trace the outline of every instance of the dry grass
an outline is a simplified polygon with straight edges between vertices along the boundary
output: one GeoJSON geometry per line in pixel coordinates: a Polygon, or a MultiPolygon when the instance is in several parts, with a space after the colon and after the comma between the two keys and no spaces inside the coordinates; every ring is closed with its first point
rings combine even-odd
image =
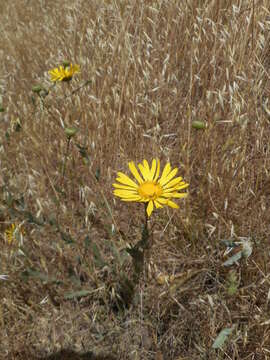
{"type": "Polygon", "coordinates": [[[81,354],[77,358],[153,359],[157,360],[236,359],[270,359],[269,285],[270,163],[270,104],[269,98],[270,52],[270,14],[267,0],[219,1],[135,0],[17,1],[2,1],[0,6],[1,58],[0,93],[5,111],[0,113],[1,209],[1,236],[0,275],[9,275],[6,280],[1,279],[0,326],[1,332],[0,357],[4,359],[35,359],[57,353],[52,359],[76,358],[74,354],[63,349],[70,349],[81,354]],[[159,157],[163,164],[168,160],[178,168],[190,185],[188,199],[181,202],[181,210],[164,209],[152,215],[153,245],[147,257],[144,274],[128,309],[120,309],[116,306],[115,295],[123,274],[130,275],[132,261],[124,250],[128,243],[133,245],[139,240],[143,215],[142,208],[135,204],[123,204],[112,196],[112,183],[118,170],[126,171],[128,162],[159,157]],[[228,267],[223,266],[224,239],[249,237],[254,249],[250,257],[228,267]],[[65,60],[80,64],[82,72],[69,83],[50,85],[47,71],[65,60]],[[6,243],[4,233],[11,223],[21,224],[25,232],[22,242],[6,243]],[[80,130],[71,141],[64,178],[62,168],[67,145],[63,127],[75,126],[80,130]],[[233,326],[234,330],[222,349],[216,350],[211,347],[221,330],[233,326]],[[38,83],[49,89],[49,95],[39,98],[31,89],[38,83]],[[206,129],[200,130],[191,127],[194,120],[206,122],[206,129]],[[165,275],[176,275],[174,281],[162,281],[165,275]],[[86,296],[73,292],[87,290],[86,296]]]}

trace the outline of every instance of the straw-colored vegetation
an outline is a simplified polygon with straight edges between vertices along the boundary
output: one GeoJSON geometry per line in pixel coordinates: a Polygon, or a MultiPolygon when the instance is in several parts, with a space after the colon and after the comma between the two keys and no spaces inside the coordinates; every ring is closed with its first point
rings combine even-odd
{"type": "Polygon", "coordinates": [[[71,0],[1,1],[0,8],[0,165],[0,219],[1,243],[0,266],[0,359],[70,358],[147,360],[248,359],[270,359],[269,288],[270,258],[270,103],[269,99],[270,53],[270,16],[268,0],[186,0],[71,0]],[[145,222],[143,204],[123,201],[113,195],[113,185],[119,171],[128,175],[128,162],[140,163],[146,158],[150,164],[157,157],[162,168],[169,162],[189,184],[187,199],[176,199],[179,209],[155,207],[147,224],[149,232],[146,247],[142,226],[145,222]],[[63,72],[70,63],[78,65],[81,69],[66,81],[51,82],[49,71],[62,66],[63,72]]]}

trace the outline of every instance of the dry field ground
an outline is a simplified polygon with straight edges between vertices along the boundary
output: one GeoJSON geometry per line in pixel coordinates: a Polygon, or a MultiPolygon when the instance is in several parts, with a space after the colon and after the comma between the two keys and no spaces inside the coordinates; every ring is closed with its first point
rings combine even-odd
{"type": "Polygon", "coordinates": [[[270,113],[270,16],[268,0],[40,0],[0,0],[0,163],[0,243],[0,359],[86,359],[171,360],[224,359],[257,360],[270,359],[270,113]],[[134,289],[132,288],[133,258],[128,249],[140,241],[144,217],[143,204],[123,202],[112,194],[117,170],[129,174],[128,161],[138,162],[160,158],[162,167],[169,161],[190,185],[187,199],[177,201],[180,206],[178,210],[166,207],[154,211],[149,220],[151,244],[145,251],[143,269],[134,289]],[[67,82],[50,83],[49,71],[65,61],[79,64],[82,71],[67,82]],[[74,127],[79,131],[68,139],[65,129],[74,127]]]}

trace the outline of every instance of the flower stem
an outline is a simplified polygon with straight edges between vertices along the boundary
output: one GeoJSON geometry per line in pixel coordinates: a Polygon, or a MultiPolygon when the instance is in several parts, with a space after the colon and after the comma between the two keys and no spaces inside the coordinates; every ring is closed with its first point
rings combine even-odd
{"type": "Polygon", "coordinates": [[[146,202],[145,207],[145,218],[144,223],[142,229],[141,240],[136,243],[135,246],[130,249],[127,249],[127,252],[132,256],[134,269],[133,278],[134,284],[138,283],[140,276],[143,271],[145,255],[145,251],[150,248],[149,239],[148,220],[147,211],[146,213],[147,204],[146,202]]]}
{"type": "Polygon", "coordinates": [[[144,268],[145,258],[145,254],[148,249],[150,249],[150,245],[149,238],[150,240],[148,225],[148,216],[146,211],[148,203],[145,203],[145,210],[144,208],[145,217],[144,222],[142,228],[141,239],[131,248],[126,248],[126,250],[132,258],[133,266],[133,272],[131,277],[129,278],[125,276],[121,279],[119,289],[119,294],[123,301],[124,306],[128,307],[133,299],[135,292],[136,286],[139,282],[144,268]]]}
{"type": "Polygon", "coordinates": [[[67,144],[65,156],[63,164],[62,173],[62,182],[63,180],[65,175],[66,167],[67,158],[69,153],[69,150],[71,139],[69,136],[67,139],[67,144]]]}

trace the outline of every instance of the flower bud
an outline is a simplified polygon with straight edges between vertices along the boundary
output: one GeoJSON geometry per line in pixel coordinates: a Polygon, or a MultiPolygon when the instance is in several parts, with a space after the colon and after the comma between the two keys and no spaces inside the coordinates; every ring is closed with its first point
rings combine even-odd
{"type": "Polygon", "coordinates": [[[192,127],[195,129],[200,129],[198,130],[202,129],[205,129],[206,127],[206,126],[205,122],[196,120],[197,121],[193,121],[192,123],[192,127]]]}
{"type": "Polygon", "coordinates": [[[70,61],[63,61],[63,63],[62,63],[64,68],[66,68],[70,66],[70,61]]]}
{"type": "Polygon", "coordinates": [[[69,127],[71,128],[65,128],[65,133],[68,139],[70,139],[75,136],[78,131],[78,129],[74,127],[69,127]]]}
{"type": "Polygon", "coordinates": [[[32,87],[32,91],[35,93],[39,94],[42,89],[43,89],[42,86],[38,85],[36,85],[32,87]]]}

